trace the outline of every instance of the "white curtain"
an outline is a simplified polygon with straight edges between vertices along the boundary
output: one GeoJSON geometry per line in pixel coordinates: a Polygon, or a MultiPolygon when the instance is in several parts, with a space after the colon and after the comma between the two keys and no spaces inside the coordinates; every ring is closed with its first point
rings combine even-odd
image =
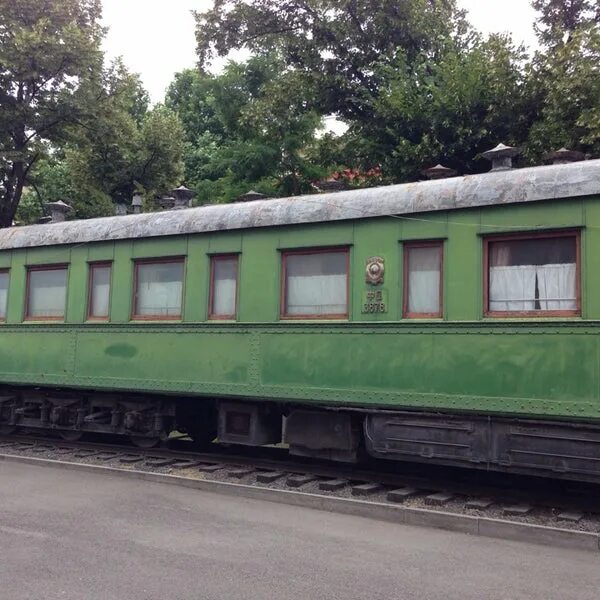
{"type": "Polygon", "coordinates": [[[347,310],[347,256],[345,252],[330,252],[314,254],[290,255],[286,257],[286,315],[310,315],[345,314],[347,310]]]}
{"type": "Polygon", "coordinates": [[[182,305],[183,275],[183,263],[158,263],[154,264],[138,264],[136,314],[142,316],[180,316],[182,305]]]}
{"type": "Polygon", "coordinates": [[[6,317],[7,302],[7,298],[9,278],[9,272],[2,272],[0,275],[0,319],[4,320],[6,317]]]}
{"type": "Polygon", "coordinates": [[[55,269],[51,270],[33,270],[29,272],[29,280],[28,317],[63,317],[65,312],[66,298],[67,269],[55,269]]]}
{"type": "Polygon", "coordinates": [[[440,261],[441,257],[440,248],[436,247],[410,248],[408,262],[408,312],[418,314],[420,313],[440,313],[440,261]]]}
{"type": "Polygon", "coordinates": [[[92,269],[92,280],[90,316],[95,317],[108,317],[109,313],[110,287],[110,282],[111,266],[94,266],[92,269]]]}
{"type": "Polygon", "coordinates": [[[563,264],[549,264],[536,267],[540,306],[540,310],[572,310],[576,309],[576,264],[572,263],[565,263],[563,264]]]}
{"type": "Polygon", "coordinates": [[[532,265],[521,265],[517,266],[505,266],[491,267],[489,271],[490,278],[489,285],[489,310],[494,311],[528,311],[535,310],[535,299],[536,271],[539,267],[532,265]]]}
{"type": "Polygon", "coordinates": [[[213,281],[212,314],[216,316],[235,316],[236,312],[236,296],[238,265],[238,259],[236,257],[229,259],[214,259],[213,274],[213,281]]]}

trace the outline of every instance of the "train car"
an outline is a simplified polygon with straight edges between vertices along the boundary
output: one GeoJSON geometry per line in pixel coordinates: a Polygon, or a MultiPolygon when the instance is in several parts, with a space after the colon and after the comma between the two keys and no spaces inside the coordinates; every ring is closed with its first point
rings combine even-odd
{"type": "Polygon", "coordinates": [[[382,459],[417,461],[600,481],[600,159],[519,169],[497,168],[488,173],[376,188],[4,229],[0,233],[0,429],[5,435],[19,428],[54,430],[70,440],[90,431],[130,436],[138,445],[151,446],[178,429],[198,441],[260,446],[282,442],[283,429],[291,454],[350,462],[363,452],[382,459]]]}

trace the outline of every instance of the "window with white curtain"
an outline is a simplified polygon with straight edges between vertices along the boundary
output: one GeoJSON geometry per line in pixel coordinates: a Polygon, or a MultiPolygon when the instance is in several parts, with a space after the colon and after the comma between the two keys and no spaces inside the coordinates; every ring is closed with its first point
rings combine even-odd
{"type": "Polygon", "coordinates": [[[291,252],[283,254],[283,264],[284,282],[282,316],[286,317],[333,318],[342,318],[348,315],[348,251],[344,249],[303,252],[291,252]]]}
{"type": "Polygon", "coordinates": [[[56,267],[32,267],[27,270],[27,278],[26,319],[63,319],[65,314],[67,285],[67,266],[58,266],[56,267]]]}
{"type": "Polygon", "coordinates": [[[210,309],[209,314],[210,318],[223,319],[234,319],[236,315],[237,285],[238,273],[238,256],[227,255],[211,257],[211,276],[210,309]]]}
{"type": "Polygon", "coordinates": [[[4,321],[6,318],[7,304],[8,294],[9,276],[9,272],[5,270],[6,271],[0,271],[0,321],[4,321]]]}
{"type": "Polygon", "coordinates": [[[150,262],[146,261],[136,263],[136,282],[134,300],[134,317],[149,318],[180,318],[182,313],[182,307],[184,264],[183,258],[174,260],[150,262]]]}
{"type": "Polygon", "coordinates": [[[545,237],[493,239],[487,239],[488,263],[488,313],[541,313],[548,311],[575,313],[578,309],[577,270],[577,257],[578,235],[572,233],[545,237]]]}
{"type": "Polygon", "coordinates": [[[110,292],[111,272],[111,265],[107,263],[99,264],[90,264],[89,271],[89,296],[88,317],[94,319],[108,319],[109,315],[110,292]]]}
{"type": "Polygon", "coordinates": [[[404,317],[440,317],[442,312],[441,299],[442,284],[441,280],[443,247],[442,242],[405,244],[404,248],[405,256],[405,263],[404,317]]]}

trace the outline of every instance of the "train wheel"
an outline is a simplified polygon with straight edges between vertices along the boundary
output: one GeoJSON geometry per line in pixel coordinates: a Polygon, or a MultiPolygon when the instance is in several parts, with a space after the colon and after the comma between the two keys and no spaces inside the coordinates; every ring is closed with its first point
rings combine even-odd
{"type": "Polygon", "coordinates": [[[11,435],[17,430],[16,426],[5,424],[4,425],[0,425],[0,435],[7,435],[5,436],[11,435]]]}
{"type": "Polygon", "coordinates": [[[59,430],[59,434],[63,440],[70,442],[77,442],[83,437],[84,433],[83,431],[75,430],[59,430]]]}
{"type": "Polygon", "coordinates": [[[131,442],[136,446],[140,448],[147,449],[153,448],[157,446],[161,441],[161,437],[149,437],[135,436],[131,435],[130,438],[131,442]]]}

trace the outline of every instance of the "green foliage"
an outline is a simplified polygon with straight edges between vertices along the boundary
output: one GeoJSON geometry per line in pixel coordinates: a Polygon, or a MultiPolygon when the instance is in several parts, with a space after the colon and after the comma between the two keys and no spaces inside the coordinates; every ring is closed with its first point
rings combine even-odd
{"type": "Polygon", "coordinates": [[[535,24],[535,29],[542,44],[548,47],[552,47],[566,43],[576,31],[592,27],[600,22],[600,2],[596,0],[532,0],[532,5],[539,13],[539,17],[535,24]]]}
{"type": "Polygon", "coordinates": [[[593,156],[600,156],[600,27],[586,24],[571,32],[568,38],[544,52],[539,52],[534,59],[531,76],[539,99],[539,117],[530,129],[526,146],[528,155],[536,161],[547,149],[555,149],[563,146],[585,152],[593,156]]]}
{"type": "Polygon", "coordinates": [[[102,59],[99,47],[103,32],[99,24],[100,12],[100,0],[0,0],[0,226],[10,226],[32,167],[45,153],[48,141],[59,143],[64,141],[68,126],[76,122],[86,111],[80,92],[85,81],[100,69],[102,59]]]}
{"type": "MultiPolygon", "coordinates": [[[[304,183],[337,169],[365,173],[381,167],[383,182],[414,180],[425,167],[441,162],[462,172],[477,172],[489,167],[479,154],[501,142],[525,147],[525,161],[538,164],[543,154],[564,145],[598,155],[600,114],[598,28],[600,5],[597,0],[532,0],[539,13],[536,28],[543,50],[531,58],[506,35],[493,35],[484,40],[469,26],[454,0],[410,0],[375,2],[371,0],[302,0],[280,3],[263,0],[220,0],[208,11],[195,14],[200,68],[206,68],[214,57],[228,55],[232,50],[247,49],[256,59],[278,57],[272,64],[282,63],[268,78],[254,80],[261,85],[240,103],[234,100],[245,87],[234,85],[223,98],[207,84],[211,76],[198,75],[204,95],[196,101],[207,121],[194,129],[194,139],[208,142],[199,153],[197,144],[191,155],[210,166],[206,175],[236,180],[257,178],[272,161],[272,139],[279,139],[278,155],[293,175],[291,183],[279,168],[277,192],[295,194],[310,188],[304,183]],[[315,137],[310,119],[333,113],[345,121],[349,130],[342,136],[315,137]],[[223,140],[235,132],[237,144],[223,146],[223,140]]],[[[230,65],[220,82],[235,82],[246,66],[230,65]]],[[[197,165],[187,159],[188,174],[198,173],[197,165]]]]}
{"type": "Polygon", "coordinates": [[[462,12],[457,10],[455,0],[295,0],[274,3],[270,0],[220,0],[208,11],[195,13],[197,46],[201,66],[206,67],[215,56],[226,56],[231,50],[245,48],[257,56],[277,52],[288,67],[309,75],[315,80],[321,108],[324,114],[335,113],[348,118],[368,119],[370,115],[370,99],[383,83],[375,69],[377,65],[387,64],[401,48],[410,61],[423,54],[433,59],[449,45],[464,43],[467,26],[462,12]]]}
{"type": "Polygon", "coordinates": [[[298,193],[310,190],[310,183],[322,170],[316,169],[307,157],[306,148],[312,141],[322,121],[319,113],[311,108],[310,89],[305,83],[303,75],[286,67],[282,60],[274,54],[251,58],[246,64],[229,63],[220,75],[209,75],[190,70],[177,75],[167,94],[166,105],[176,111],[186,131],[186,180],[197,192],[198,202],[215,202],[230,201],[252,188],[270,195],[298,193]]]}

